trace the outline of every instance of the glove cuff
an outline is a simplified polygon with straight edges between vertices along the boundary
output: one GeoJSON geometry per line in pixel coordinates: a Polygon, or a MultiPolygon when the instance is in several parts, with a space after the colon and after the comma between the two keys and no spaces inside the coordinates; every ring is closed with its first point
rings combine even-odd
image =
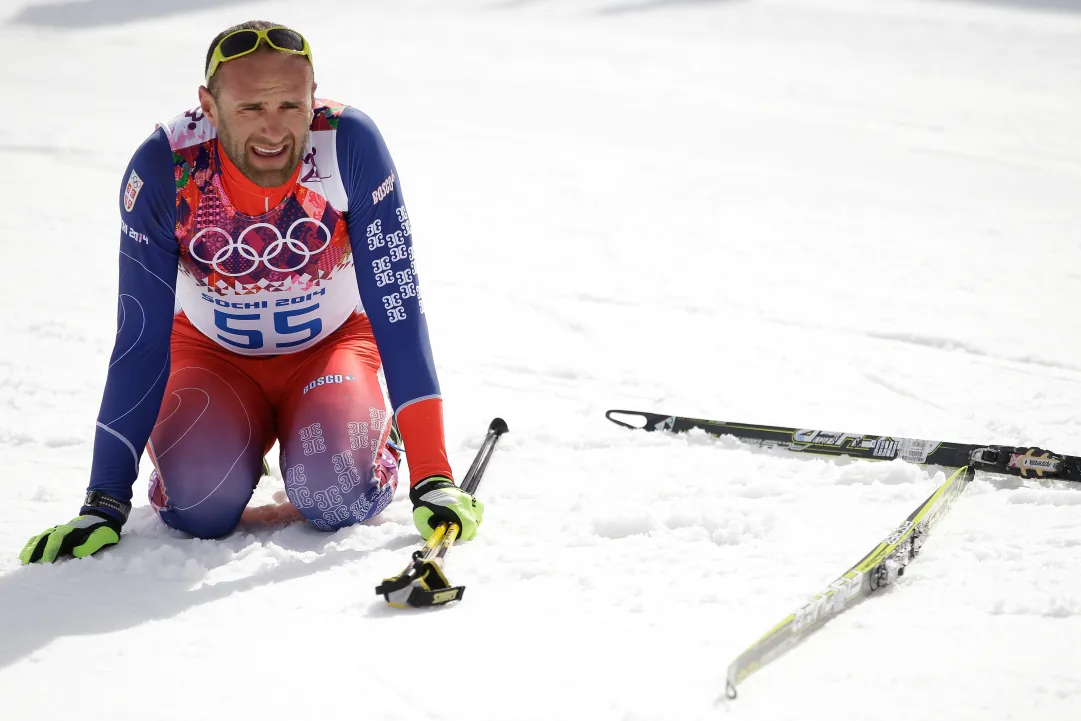
{"type": "Polygon", "coordinates": [[[125,524],[131,509],[131,504],[115,498],[97,490],[88,490],[80,513],[94,515],[116,521],[121,525],[125,524]]]}
{"type": "Polygon", "coordinates": [[[436,475],[423,479],[411,487],[409,492],[410,500],[413,503],[414,507],[418,505],[422,496],[426,493],[435,489],[451,487],[457,488],[453,482],[444,476],[436,475]]]}
{"type": "Polygon", "coordinates": [[[88,508],[84,507],[80,512],[80,516],[92,516],[106,521],[106,525],[114,530],[119,534],[123,524],[120,520],[107,509],[95,508],[88,508]]]}

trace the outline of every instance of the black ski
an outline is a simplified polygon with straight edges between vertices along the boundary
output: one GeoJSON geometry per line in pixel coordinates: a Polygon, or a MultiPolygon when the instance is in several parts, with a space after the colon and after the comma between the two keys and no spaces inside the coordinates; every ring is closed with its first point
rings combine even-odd
{"type": "Polygon", "coordinates": [[[1049,478],[1081,482],[1081,457],[1053,453],[1036,447],[1017,447],[986,444],[969,444],[847,432],[836,432],[718,421],[637,411],[609,410],[605,416],[614,423],[628,428],[678,433],[699,429],[716,436],[730,435],[746,443],[766,447],[775,447],[794,452],[828,456],[843,456],[872,460],[901,460],[918,464],[959,468],[969,466],[975,470],[1026,477],[1049,478]],[[638,421],[622,420],[614,416],[623,416],[638,421]]]}

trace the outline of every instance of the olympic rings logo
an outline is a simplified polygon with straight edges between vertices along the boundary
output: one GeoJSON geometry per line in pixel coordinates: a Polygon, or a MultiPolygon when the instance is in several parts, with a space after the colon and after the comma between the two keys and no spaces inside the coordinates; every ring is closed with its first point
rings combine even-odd
{"type": "Polygon", "coordinates": [[[269,270],[279,272],[292,272],[304,267],[317,255],[327,248],[331,241],[331,233],[325,224],[315,218],[301,218],[292,223],[284,237],[276,226],[268,223],[255,223],[244,229],[235,241],[227,231],[217,227],[205,228],[195,235],[188,247],[190,256],[200,263],[211,266],[218,274],[229,277],[238,277],[252,273],[261,264],[265,265],[269,270]],[[318,249],[310,250],[302,241],[292,237],[292,232],[302,223],[314,223],[326,237],[323,243],[318,249]],[[220,248],[209,261],[201,257],[195,251],[196,244],[208,233],[217,233],[226,239],[226,245],[220,248]],[[253,247],[243,242],[246,234],[260,227],[270,229],[278,238],[266,246],[261,256],[253,247]],[[286,267],[277,267],[271,263],[286,249],[303,257],[295,266],[286,267]],[[251,262],[250,267],[235,273],[229,272],[222,267],[222,263],[238,257],[251,262]]]}

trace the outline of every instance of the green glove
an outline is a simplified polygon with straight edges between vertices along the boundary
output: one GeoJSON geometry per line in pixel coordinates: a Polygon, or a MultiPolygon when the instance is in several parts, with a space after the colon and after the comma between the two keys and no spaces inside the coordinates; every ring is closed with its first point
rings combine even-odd
{"type": "Polygon", "coordinates": [[[19,557],[22,564],[45,562],[50,564],[62,556],[85,557],[119,541],[121,525],[117,520],[103,512],[88,510],[85,514],[78,516],[66,524],[53,527],[34,537],[25,545],[19,557]]]}
{"type": "Polygon", "coordinates": [[[473,496],[460,489],[450,480],[441,476],[433,476],[422,481],[410,489],[410,499],[414,505],[413,516],[416,527],[425,540],[429,539],[436,527],[443,523],[456,523],[460,526],[459,539],[470,540],[475,536],[483,517],[484,504],[473,496]]]}

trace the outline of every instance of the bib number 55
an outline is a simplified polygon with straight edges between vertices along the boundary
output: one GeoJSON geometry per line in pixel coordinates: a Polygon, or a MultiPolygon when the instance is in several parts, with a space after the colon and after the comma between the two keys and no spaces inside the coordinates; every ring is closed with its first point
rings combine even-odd
{"type": "MultiPolygon", "coordinates": [[[[303,318],[319,309],[319,303],[302,308],[285,309],[273,312],[273,323],[277,341],[272,345],[277,349],[291,348],[304,344],[319,336],[322,330],[322,320],[319,316],[303,318]],[[290,338],[302,334],[302,337],[290,338]]],[[[261,313],[228,313],[215,308],[215,327],[229,336],[218,334],[217,339],[234,347],[246,350],[257,350],[266,346],[263,332],[258,328],[251,325],[258,325],[261,319],[261,313]]]]}

